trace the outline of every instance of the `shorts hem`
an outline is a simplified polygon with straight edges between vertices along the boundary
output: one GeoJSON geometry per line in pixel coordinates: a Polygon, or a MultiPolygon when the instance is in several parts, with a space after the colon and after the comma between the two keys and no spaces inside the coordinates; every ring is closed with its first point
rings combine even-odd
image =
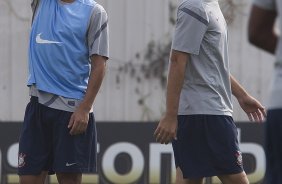
{"type": "Polygon", "coordinates": [[[16,173],[20,176],[29,175],[38,175],[42,173],[40,172],[50,172],[47,170],[42,170],[40,171],[28,171],[18,172],[16,173]]]}
{"type": "Polygon", "coordinates": [[[55,170],[49,170],[33,171],[25,171],[16,173],[20,176],[29,175],[38,175],[42,173],[40,172],[46,172],[44,171],[48,172],[48,175],[52,175],[58,173],[73,173],[90,174],[97,174],[98,172],[96,168],[92,169],[84,169],[68,170],[61,169],[55,170]]]}
{"type": "Polygon", "coordinates": [[[75,173],[90,174],[97,174],[97,169],[95,168],[91,169],[87,168],[79,168],[77,169],[70,170],[62,169],[54,169],[53,172],[56,173],[75,173]]]}
{"type": "Polygon", "coordinates": [[[187,174],[183,173],[183,178],[186,179],[195,179],[200,178],[211,177],[216,176],[229,175],[238,174],[244,172],[243,168],[242,170],[231,171],[221,172],[213,172],[205,174],[199,175],[185,175],[187,174]]]}

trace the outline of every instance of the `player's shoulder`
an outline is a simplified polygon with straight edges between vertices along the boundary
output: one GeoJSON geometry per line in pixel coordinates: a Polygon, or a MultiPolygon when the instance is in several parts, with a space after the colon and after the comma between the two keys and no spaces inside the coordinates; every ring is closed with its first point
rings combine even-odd
{"type": "Polygon", "coordinates": [[[178,10],[179,16],[182,15],[189,14],[189,15],[197,18],[198,19],[204,20],[206,22],[210,21],[204,5],[203,0],[182,0],[181,4],[179,5],[178,10]]]}
{"type": "Polygon", "coordinates": [[[202,0],[182,0],[182,1],[179,6],[178,9],[180,10],[187,9],[192,11],[198,14],[203,15],[201,14],[206,14],[206,13],[203,2],[202,0]]]}
{"type": "Polygon", "coordinates": [[[103,6],[96,2],[97,1],[91,0],[78,0],[83,4],[89,6],[91,6],[93,9],[93,14],[106,14],[106,12],[103,6]]]}
{"type": "Polygon", "coordinates": [[[106,11],[103,6],[97,3],[96,2],[94,9],[95,14],[106,14],[106,11]]]}

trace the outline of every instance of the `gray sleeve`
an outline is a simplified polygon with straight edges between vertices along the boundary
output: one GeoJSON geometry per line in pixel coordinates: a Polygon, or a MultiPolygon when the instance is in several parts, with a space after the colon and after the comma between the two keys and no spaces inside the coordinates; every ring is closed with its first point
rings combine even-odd
{"type": "Polygon", "coordinates": [[[176,25],[172,43],[172,49],[175,50],[187,53],[192,54],[198,55],[199,53],[201,44],[204,36],[207,30],[208,24],[208,19],[207,15],[205,11],[198,8],[193,8],[185,6],[180,5],[178,9],[176,25]]]}
{"type": "Polygon", "coordinates": [[[33,20],[37,11],[38,6],[40,2],[40,0],[32,0],[31,4],[32,12],[32,23],[33,21],[33,20]]]}
{"type": "Polygon", "coordinates": [[[37,6],[39,2],[39,0],[32,0],[31,2],[31,6],[33,13],[36,11],[37,6]]]}
{"type": "Polygon", "coordinates": [[[109,58],[109,43],[108,24],[108,17],[106,12],[102,6],[98,4],[97,3],[93,10],[92,17],[91,15],[90,22],[88,32],[88,38],[89,56],[91,56],[95,54],[109,58]]]}
{"type": "Polygon", "coordinates": [[[275,0],[254,0],[253,3],[255,5],[261,8],[268,10],[275,10],[276,5],[275,0]]]}

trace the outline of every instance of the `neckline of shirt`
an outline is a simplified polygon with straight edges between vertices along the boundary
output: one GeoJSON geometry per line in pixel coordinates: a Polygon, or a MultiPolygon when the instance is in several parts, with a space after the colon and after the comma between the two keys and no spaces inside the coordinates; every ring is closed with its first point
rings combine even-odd
{"type": "Polygon", "coordinates": [[[203,0],[203,2],[218,2],[218,0],[203,0]]]}
{"type": "Polygon", "coordinates": [[[71,2],[66,2],[62,0],[58,0],[59,2],[60,3],[64,5],[70,5],[74,3],[75,3],[76,0],[74,0],[71,2]]]}

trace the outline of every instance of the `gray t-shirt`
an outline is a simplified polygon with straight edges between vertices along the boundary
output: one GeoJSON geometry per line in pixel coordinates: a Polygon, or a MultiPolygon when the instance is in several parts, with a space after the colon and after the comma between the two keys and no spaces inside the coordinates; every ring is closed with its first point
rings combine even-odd
{"type": "MultiPolygon", "coordinates": [[[[109,58],[109,46],[108,23],[108,17],[106,12],[102,6],[98,4],[96,4],[93,9],[92,14],[90,18],[87,34],[87,39],[89,51],[89,57],[95,54],[109,58]]],[[[51,108],[72,112],[74,112],[81,102],[81,100],[67,98],[42,91],[37,90],[35,86],[30,86],[30,96],[37,96],[40,103],[51,108]]],[[[33,0],[31,5],[33,12],[33,19],[35,15],[36,17],[37,8],[41,0],[33,0]]],[[[90,112],[94,111],[92,108],[90,112]]],[[[62,3],[62,1],[58,0],[62,3]]]]}
{"type": "Polygon", "coordinates": [[[219,115],[225,115],[232,116],[231,88],[230,81],[230,77],[227,42],[227,26],[221,11],[217,0],[183,0],[183,1],[178,8],[176,27],[172,44],[172,49],[190,54],[185,73],[185,78],[181,93],[178,114],[181,115],[204,114],[219,115]]]}
{"type": "MultiPolygon", "coordinates": [[[[276,51],[276,59],[272,81],[270,89],[270,96],[268,104],[268,109],[273,109],[282,108],[282,39],[280,39],[276,51]]],[[[268,10],[274,10],[278,12],[278,15],[281,15],[282,11],[282,1],[280,0],[254,0],[254,4],[259,7],[268,10]]],[[[282,21],[281,16],[279,20],[280,30],[282,30],[282,21]]]]}

